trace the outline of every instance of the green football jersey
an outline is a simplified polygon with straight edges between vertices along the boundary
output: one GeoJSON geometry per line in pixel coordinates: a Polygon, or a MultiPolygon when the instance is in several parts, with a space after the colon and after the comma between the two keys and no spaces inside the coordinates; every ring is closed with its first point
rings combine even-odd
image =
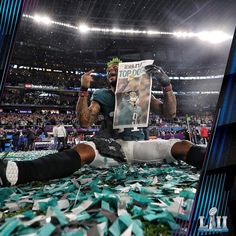
{"type": "Polygon", "coordinates": [[[101,112],[104,117],[104,122],[102,126],[101,133],[102,135],[116,139],[121,139],[129,141],[132,140],[144,140],[144,134],[142,129],[133,132],[130,128],[126,128],[125,127],[124,132],[119,133],[118,130],[114,130],[113,127],[113,118],[115,106],[115,95],[112,90],[108,89],[99,89],[94,92],[91,98],[92,101],[95,101],[99,103],[101,108],[101,112]]]}

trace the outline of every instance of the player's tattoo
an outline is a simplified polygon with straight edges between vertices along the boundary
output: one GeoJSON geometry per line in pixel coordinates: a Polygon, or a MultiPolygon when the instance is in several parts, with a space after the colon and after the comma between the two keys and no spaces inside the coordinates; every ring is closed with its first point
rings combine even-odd
{"type": "Polygon", "coordinates": [[[76,107],[76,114],[78,119],[81,126],[82,127],[86,128],[91,126],[95,121],[100,111],[100,106],[97,102],[93,101],[92,102],[90,106],[88,108],[88,104],[87,97],[79,97],[76,107]]]}
{"type": "Polygon", "coordinates": [[[90,114],[89,121],[89,126],[91,126],[96,120],[100,111],[100,105],[96,102],[92,102],[92,103],[88,109],[90,114]]]}

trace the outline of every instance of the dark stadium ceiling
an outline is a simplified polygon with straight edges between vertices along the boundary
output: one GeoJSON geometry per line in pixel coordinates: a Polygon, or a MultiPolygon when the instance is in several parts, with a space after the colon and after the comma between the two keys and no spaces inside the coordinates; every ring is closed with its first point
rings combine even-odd
{"type": "Polygon", "coordinates": [[[151,26],[156,27],[160,30],[165,31],[175,30],[179,27],[190,30],[199,30],[220,28],[230,32],[234,30],[236,22],[236,0],[49,0],[40,0],[34,9],[27,8],[25,12],[33,14],[30,12],[26,12],[33,10],[40,12],[46,13],[58,21],[74,23],[78,22],[82,20],[93,24],[114,25],[149,27],[151,26]]]}
{"type": "MultiPolygon", "coordinates": [[[[17,38],[15,50],[13,57],[13,63],[22,64],[32,64],[37,65],[45,63],[49,65],[52,64],[66,64],[71,67],[79,63],[90,63],[104,62],[107,58],[117,55],[126,60],[136,60],[150,58],[151,57],[158,60],[163,65],[166,61],[179,65],[186,61],[192,64],[196,64],[198,57],[202,64],[203,62],[218,58],[217,63],[226,63],[230,42],[218,46],[217,53],[210,46],[206,46],[211,53],[207,55],[202,59],[202,53],[206,53],[202,44],[193,40],[185,40],[181,41],[164,37],[148,37],[98,34],[82,35],[71,29],[64,29],[55,26],[46,28],[38,25],[28,19],[22,18],[21,26],[17,38]],[[174,62],[176,57],[182,57],[181,61],[174,62]],[[192,56],[193,61],[187,59],[192,56]],[[187,50],[187,58],[184,58],[187,50]],[[196,52],[201,53],[196,56],[196,52]]],[[[233,34],[236,23],[236,0],[186,0],[49,0],[28,0],[25,9],[24,14],[34,15],[36,13],[49,15],[53,20],[74,25],[78,25],[81,22],[85,22],[94,27],[119,27],[123,28],[152,29],[171,32],[181,30],[186,31],[221,30],[231,35],[233,34]]]]}

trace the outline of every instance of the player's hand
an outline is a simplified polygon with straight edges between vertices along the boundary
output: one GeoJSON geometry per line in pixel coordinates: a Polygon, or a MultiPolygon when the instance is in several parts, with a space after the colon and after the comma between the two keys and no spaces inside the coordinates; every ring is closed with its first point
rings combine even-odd
{"type": "Polygon", "coordinates": [[[85,88],[89,88],[90,86],[91,81],[93,81],[93,79],[91,73],[95,72],[93,71],[95,70],[91,70],[87,72],[85,72],[81,78],[81,87],[85,88]]]}
{"type": "Polygon", "coordinates": [[[166,86],[170,85],[170,80],[168,76],[166,74],[162,68],[155,65],[149,65],[145,66],[146,73],[151,75],[153,79],[155,79],[159,82],[162,87],[166,87],[166,86]]]}

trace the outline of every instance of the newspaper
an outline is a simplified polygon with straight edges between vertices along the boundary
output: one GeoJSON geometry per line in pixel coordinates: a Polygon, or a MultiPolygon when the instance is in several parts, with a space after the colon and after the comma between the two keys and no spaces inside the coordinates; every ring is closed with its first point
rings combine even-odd
{"type": "Polygon", "coordinates": [[[123,63],[119,63],[118,71],[118,75],[116,88],[115,95],[115,107],[113,124],[113,128],[116,129],[133,128],[134,132],[139,127],[147,127],[148,125],[151,95],[152,81],[148,74],[145,73],[145,66],[148,65],[153,64],[153,60],[142,60],[144,61],[129,62],[123,63]]]}

